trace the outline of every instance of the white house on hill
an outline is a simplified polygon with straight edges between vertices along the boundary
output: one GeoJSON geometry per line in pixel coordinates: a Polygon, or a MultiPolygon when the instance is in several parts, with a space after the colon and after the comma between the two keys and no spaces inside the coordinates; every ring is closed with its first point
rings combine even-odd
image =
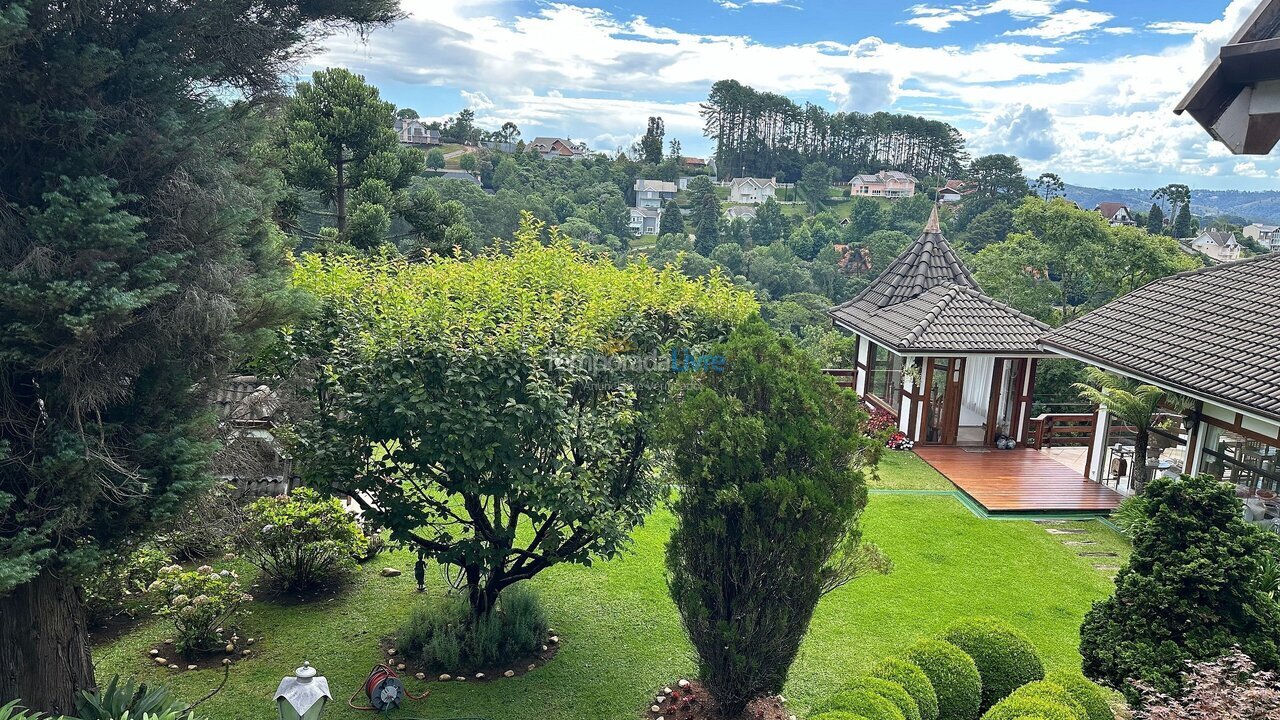
{"type": "Polygon", "coordinates": [[[1094,208],[1094,212],[1099,212],[1108,222],[1111,226],[1135,226],[1136,222],[1133,218],[1130,210],[1125,204],[1117,202],[1102,202],[1094,208]]]}
{"type": "Polygon", "coordinates": [[[1231,262],[1239,259],[1241,254],[1241,246],[1233,233],[1211,229],[1205,229],[1191,244],[1192,248],[1216,262],[1231,262]]]}
{"type": "Polygon", "coordinates": [[[1255,223],[1247,226],[1243,230],[1243,235],[1261,244],[1271,250],[1280,250],[1280,226],[1255,223]]]}
{"type": "Polygon", "coordinates": [[[869,197],[908,198],[913,197],[916,191],[917,180],[908,174],[896,171],[882,171],[873,175],[856,175],[849,181],[851,197],[869,197]]]}
{"type": "Polygon", "coordinates": [[[771,178],[767,179],[746,177],[733,179],[729,187],[729,203],[740,204],[760,204],[771,198],[775,197],[777,186],[776,181],[771,178]]]}

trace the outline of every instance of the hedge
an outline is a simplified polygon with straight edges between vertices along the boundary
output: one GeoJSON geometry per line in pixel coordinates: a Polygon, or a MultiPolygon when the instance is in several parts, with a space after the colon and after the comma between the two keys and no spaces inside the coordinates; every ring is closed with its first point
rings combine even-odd
{"type": "Polygon", "coordinates": [[[973,659],[953,644],[941,640],[927,639],[919,642],[905,653],[904,657],[918,665],[929,679],[936,693],[940,720],[977,720],[980,714],[981,696],[981,678],[973,659]]]}
{"type": "Polygon", "coordinates": [[[868,720],[862,716],[853,713],[842,711],[829,711],[811,717],[809,720],[868,720]]]}
{"type": "Polygon", "coordinates": [[[1037,697],[1018,697],[1010,696],[997,704],[982,716],[982,720],[1029,720],[1034,717],[1043,720],[1076,720],[1077,716],[1068,706],[1046,699],[1037,697]]]}
{"type": "Polygon", "coordinates": [[[1029,699],[1042,700],[1065,707],[1070,711],[1076,720],[1089,720],[1088,714],[1084,706],[1076,700],[1062,686],[1052,682],[1042,680],[1026,684],[1012,693],[1008,699],[1029,699]]]}
{"type": "Polygon", "coordinates": [[[999,621],[983,618],[962,619],[947,628],[939,637],[961,649],[972,658],[980,674],[982,695],[981,711],[985,711],[1023,685],[1045,678],[1044,666],[1034,646],[1026,637],[999,621]]]}
{"type": "Polygon", "coordinates": [[[876,694],[894,704],[906,720],[922,720],[918,705],[902,685],[896,682],[875,677],[859,677],[849,684],[846,689],[865,690],[876,694]]]}
{"type": "Polygon", "coordinates": [[[1063,688],[1065,692],[1083,707],[1089,720],[1116,720],[1109,702],[1107,694],[1101,687],[1085,678],[1081,674],[1061,671],[1048,674],[1045,679],[1063,688]]]}
{"type": "Polygon", "coordinates": [[[852,713],[869,720],[905,720],[903,713],[890,701],[875,692],[861,689],[851,689],[838,692],[826,700],[821,706],[822,710],[842,711],[852,713]]]}
{"type": "Polygon", "coordinates": [[[921,720],[938,720],[939,715],[937,695],[927,675],[914,663],[893,656],[884,660],[873,669],[870,676],[898,683],[908,692],[919,708],[921,720]]]}

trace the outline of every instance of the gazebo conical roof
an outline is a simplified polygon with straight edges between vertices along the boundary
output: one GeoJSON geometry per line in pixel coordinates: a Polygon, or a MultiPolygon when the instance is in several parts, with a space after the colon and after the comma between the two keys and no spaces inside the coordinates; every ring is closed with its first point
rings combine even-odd
{"type": "Polygon", "coordinates": [[[854,299],[827,311],[836,324],[871,338],[878,343],[903,354],[911,352],[944,353],[1040,353],[1038,338],[1049,329],[1047,325],[983,294],[974,278],[941,232],[936,204],[920,237],[900,254],[888,268],[854,299]]]}

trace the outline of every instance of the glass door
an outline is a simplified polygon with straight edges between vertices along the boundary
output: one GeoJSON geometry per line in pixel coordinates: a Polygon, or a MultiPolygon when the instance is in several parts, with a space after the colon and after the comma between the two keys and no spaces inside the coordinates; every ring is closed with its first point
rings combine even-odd
{"type": "Polygon", "coordinates": [[[926,444],[956,445],[961,405],[961,398],[963,386],[965,362],[963,358],[932,358],[927,363],[928,375],[926,383],[926,423],[924,440],[926,444]]]}

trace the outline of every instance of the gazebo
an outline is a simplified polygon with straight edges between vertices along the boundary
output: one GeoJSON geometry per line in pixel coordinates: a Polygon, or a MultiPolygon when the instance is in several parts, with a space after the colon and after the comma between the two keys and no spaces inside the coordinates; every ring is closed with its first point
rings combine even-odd
{"type": "Polygon", "coordinates": [[[827,311],[835,325],[857,336],[857,353],[852,387],[870,407],[892,414],[899,429],[917,444],[948,446],[995,446],[1002,440],[1025,444],[1034,388],[1037,359],[1054,356],[1039,347],[1039,339],[1050,327],[982,293],[976,281],[941,232],[936,205],[921,235],[875,281],[852,300],[827,311]]]}

